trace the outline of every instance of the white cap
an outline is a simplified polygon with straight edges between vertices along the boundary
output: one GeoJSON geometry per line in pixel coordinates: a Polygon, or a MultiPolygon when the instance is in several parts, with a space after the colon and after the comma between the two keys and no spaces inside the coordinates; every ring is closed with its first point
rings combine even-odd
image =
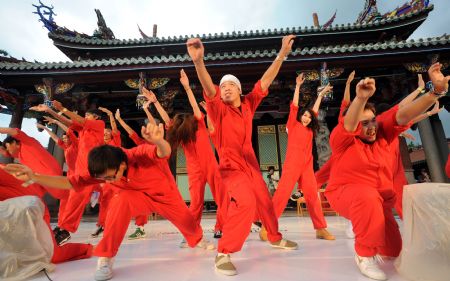
{"type": "Polygon", "coordinates": [[[221,78],[219,86],[223,84],[225,82],[232,82],[236,84],[241,91],[242,91],[241,84],[237,77],[233,75],[229,74],[226,74],[221,78]]]}

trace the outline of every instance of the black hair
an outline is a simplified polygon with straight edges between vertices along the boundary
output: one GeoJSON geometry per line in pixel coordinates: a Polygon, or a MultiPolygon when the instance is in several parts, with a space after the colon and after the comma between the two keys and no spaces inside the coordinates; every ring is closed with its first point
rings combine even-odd
{"type": "Polygon", "coordinates": [[[90,109],[85,112],[87,113],[98,116],[98,119],[101,119],[102,115],[103,112],[98,109],[90,109]]]}
{"type": "Polygon", "coordinates": [[[301,118],[302,116],[305,112],[309,112],[311,116],[311,122],[306,126],[312,130],[314,135],[316,134],[319,128],[319,123],[315,112],[309,107],[304,107],[300,109],[297,115],[297,121],[300,122],[301,122],[301,118]]]}
{"type": "Polygon", "coordinates": [[[273,166],[268,166],[268,171],[273,170],[275,171],[275,167],[273,166]]]}
{"type": "Polygon", "coordinates": [[[100,175],[105,173],[109,169],[119,169],[122,162],[128,163],[127,157],[123,150],[120,148],[108,145],[102,145],[94,148],[89,152],[88,159],[88,167],[89,173],[91,177],[96,177],[100,175]]]}
{"type": "MultiPolygon", "coordinates": [[[[373,112],[375,116],[377,113],[377,111],[374,104],[372,103],[366,103],[364,107],[364,110],[369,110],[373,112]]],[[[348,106],[343,112],[343,116],[345,116],[346,115],[348,111],[350,106],[348,106]]]]}
{"type": "Polygon", "coordinates": [[[376,111],[379,115],[380,114],[386,111],[392,107],[392,106],[386,103],[381,103],[377,105],[376,106],[376,111]]]}
{"type": "Polygon", "coordinates": [[[2,144],[5,149],[6,147],[7,142],[9,144],[15,143],[20,144],[20,141],[17,139],[9,135],[3,140],[3,144],[2,144]]]}

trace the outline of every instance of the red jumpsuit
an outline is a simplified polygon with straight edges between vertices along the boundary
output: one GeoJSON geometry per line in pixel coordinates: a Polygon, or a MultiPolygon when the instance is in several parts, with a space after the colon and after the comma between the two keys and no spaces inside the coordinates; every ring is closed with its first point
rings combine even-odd
{"type": "Polygon", "coordinates": [[[321,207],[320,200],[318,196],[317,185],[314,175],[312,149],[313,133],[311,129],[305,126],[297,120],[297,116],[299,108],[291,103],[290,111],[286,127],[288,134],[288,141],[285,161],[283,167],[282,174],[276,191],[272,199],[273,204],[276,216],[280,218],[285,208],[288,200],[296,182],[298,182],[298,189],[302,189],[305,196],[306,203],[315,229],[319,229],[326,228],[327,226],[321,207]]]}
{"type": "MultiPolygon", "coordinates": [[[[96,247],[94,251],[94,255],[104,257],[115,257],[127,230],[130,220],[134,216],[143,214],[147,214],[154,210],[173,223],[180,231],[186,239],[189,246],[194,247],[202,238],[203,234],[200,225],[195,221],[180,194],[170,170],[167,162],[167,158],[159,158],[156,153],[157,149],[154,145],[144,144],[131,149],[124,149],[128,159],[127,177],[123,177],[118,181],[111,183],[114,187],[114,195],[110,203],[108,214],[106,220],[106,228],[102,239],[96,247]]],[[[69,180],[75,189],[80,189],[97,181],[87,176],[81,176],[77,175],[69,178],[69,180]]]]}
{"type": "MultiPolygon", "coordinates": [[[[328,182],[330,175],[331,167],[333,160],[333,153],[330,158],[321,168],[315,173],[315,176],[317,184],[318,189],[322,188],[323,185],[328,182]]],[[[340,123],[343,118],[343,114],[344,110],[348,107],[350,103],[346,101],[343,100],[341,104],[340,109],[338,120],[340,123]]]]}
{"type": "MultiPolygon", "coordinates": [[[[21,163],[31,168],[34,172],[49,175],[62,176],[62,169],[57,161],[37,140],[27,135],[17,128],[17,134],[13,137],[20,141],[20,150],[18,156],[20,163],[21,163]]],[[[45,190],[49,192],[53,197],[59,199],[60,203],[58,219],[58,225],[64,224],[64,216],[67,203],[69,196],[69,191],[65,190],[50,188],[44,186],[45,190]]]]}
{"type": "Polygon", "coordinates": [[[220,89],[216,85],[216,94],[212,99],[203,94],[208,107],[208,114],[215,127],[215,132],[217,136],[217,147],[220,160],[219,168],[223,183],[227,189],[229,198],[227,216],[222,230],[223,235],[218,244],[218,252],[227,254],[239,251],[250,232],[252,222],[257,213],[261,219],[268,232],[268,240],[272,242],[278,241],[283,237],[278,231],[278,223],[268,189],[262,177],[259,165],[252,146],[252,120],[257,107],[268,92],[261,89],[261,83],[259,80],[250,93],[243,97],[239,109],[224,103],[221,99],[220,89]]]}
{"type": "MultiPolygon", "coordinates": [[[[103,184],[102,183],[98,189],[99,191],[99,211],[97,223],[97,226],[101,226],[104,227],[105,225],[106,218],[108,211],[108,207],[111,199],[113,195],[110,184],[106,183],[103,184]]],[[[112,133],[112,139],[108,142],[106,144],[117,147],[122,147],[120,130],[116,132],[118,133],[112,133]]]]}
{"type": "Polygon", "coordinates": [[[390,145],[401,132],[408,128],[408,126],[398,126],[395,115],[398,110],[398,105],[376,117],[378,125],[377,138],[375,142],[371,144],[364,143],[358,137],[361,130],[361,124],[359,124],[355,132],[349,132],[345,130],[343,120],[335,127],[331,135],[330,142],[334,155],[334,162],[332,166],[330,180],[325,192],[332,208],[351,221],[355,235],[355,250],[358,255],[364,257],[371,257],[377,254],[389,256],[398,256],[401,249],[401,238],[398,226],[392,213],[392,209],[395,203],[395,193],[393,189],[393,182],[391,149],[390,145]]]}
{"type": "MultiPolygon", "coordinates": [[[[39,193],[35,192],[39,190],[39,185],[33,184],[25,188],[21,186],[22,182],[13,177],[0,168],[0,201],[16,197],[23,196],[32,195],[41,197],[39,193]]],[[[49,235],[52,237],[54,248],[53,256],[51,262],[54,263],[59,263],[67,261],[88,258],[92,256],[93,246],[89,244],[73,243],[67,243],[62,246],[58,246],[53,235],[49,235]]],[[[50,218],[47,206],[45,204],[45,212],[43,218],[47,225],[50,232],[52,232],[50,225],[50,218]]]]}
{"type": "Polygon", "coordinates": [[[216,217],[215,231],[222,229],[223,221],[223,215],[221,207],[223,199],[226,195],[223,191],[223,186],[219,171],[219,167],[210,143],[206,126],[204,120],[203,114],[200,118],[195,117],[198,124],[195,141],[182,146],[186,157],[188,177],[190,197],[191,199],[189,209],[196,221],[200,224],[204,202],[204,198],[205,184],[208,183],[210,187],[213,197],[216,202],[218,207],[216,217]]]}
{"type": "MultiPolygon", "coordinates": [[[[78,152],[75,164],[75,174],[89,176],[88,167],[88,155],[91,149],[104,143],[104,122],[100,120],[85,120],[85,124],[80,124],[75,122],[72,124],[71,129],[78,131],[79,140],[78,147],[78,152]]],[[[70,192],[63,223],[60,227],[61,228],[70,232],[76,232],[82,217],[86,205],[89,201],[92,192],[98,185],[93,185],[91,186],[86,186],[82,189],[78,189],[77,192],[70,192]]]]}

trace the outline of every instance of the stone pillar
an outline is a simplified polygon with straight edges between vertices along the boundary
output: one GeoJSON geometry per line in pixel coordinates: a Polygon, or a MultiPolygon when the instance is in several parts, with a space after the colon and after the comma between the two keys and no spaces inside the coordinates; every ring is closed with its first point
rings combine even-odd
{"type": "Polygon", "coordinates": [[[429,118],[427,118],[418,123],[418,126],[421,139],[425,154],[426,160],[432,181],[435,182],[446,182],[447,178],[444,172],[444,166],[441,160],[442,156],[440,151],[438,145],[439,140],[437,140],[435,135],[429,118]]]}
{"type": "Polygon", "coordinates": [[[409,184],[417,183],[414,177],[414,172],[407,145],[406,139],[402,137],[401,136],[399,143],[399,148],[403,166],[404,167],[405,175],[409,184]]]}
{"type": "Polygon", "coordinates": [[[319,118],[318,116],[319,124],[319,129],[315,137],[316,148],[318,157],[317,161],[320,168],[330,157],[331,155],[331,150],[329,142],[329,137],[330,133],[326,123],[324,119],[326,115],[326,111],[320,108],[319,113],[319,118]]]}
{"type": "Polygon", "coordinates": [[[16,106],[12,115],[12,117],[9,126],[11,128],[21,128],[24,115],[23,104],[24,106],[24,100],[20,98],[18,98],[17,101],[16,106]]]}

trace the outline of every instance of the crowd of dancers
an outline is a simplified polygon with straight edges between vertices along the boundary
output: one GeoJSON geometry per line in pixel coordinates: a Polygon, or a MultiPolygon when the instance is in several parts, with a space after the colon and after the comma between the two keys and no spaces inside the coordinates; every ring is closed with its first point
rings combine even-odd
{"type": "MultiPolygon", "coordinates": [[[[53,263],[98,256],[95,280],[107,280],[113,278],[113,264],[131,219],[135,218],[136,230],[128,239],[144,238],[148,215],[156,212],[171,222],[183,235],[182,247],[197,247],[209,250],[218,249],[214,264],[217,272],[226,275],[237,275],[237,270],[231,258],[232,253],[240,252],[254,221],[261,221],[260,238],[270,246],[286,250],[295,250],[298,246],[296,242],[284,238],[279,231],[278,219],[283,213],[295,184],[302,190],[318,239],[335,240],[328,230],[316,191],[328,182],[325,193],[333,209],[351,221],[355,238],[355,261],[362,274],[375,280],[386,280],[386,275],[378,266],[378,256],[397,257],[401,249],[401,235],[392,211],[393,206],[401,216],[402,187],[407,183],[400,158],[398,137],[414,123],[439,112],[438,99],[446,94],[450,77],[444,77],[439,63],[433,64],[428,71],[429,87],[427,92],[420,76],[418,88],[399,103],[379,113],[368,100],[376,91],[375,79],[364,78],[356,84],[354,100],[350,99],[351,85],[355,72],[351,73],[347,82],[337,125],[331,133],[330,142],[332,153],[330,160],[314,174],[312,149],[314,134],[318,127],[317,117],[322,99],[332,88],[329,84],[318,95],[313,107],[299,108],[301,87],[305,80],[303,74],[298,75],[286,127],[288,138],[286,157],[276,191],[271,195],[263,178],[252,144],[252,123],[255,112],[290,52],[296,36],[290,35],[284,37],[277,57],[248,94],[243,95],[239,79],[231,74],[224,75],[218,85],[214,84],[204,63],[204,47],[199,38],[187,40],[187,51],[193,63],[202,88],[205,102],[197,103],[186,73],[181,69],[180,80],[192,108],[192,113],[169,116],[152,91],[143,87],[142,92],[147,100],[143,107],[149,121],[139,134],[124,122],[118,109],[114,114],[106,108],[88,110],[83,117],[54,100],[51,107],[41,104],[30,109],[46,113],[46,120],[61,127],[66,133],[60,138],[45,126],[39,125],[63,149],[68,170],[65,177],[59,164],[38,141],[16,128],[0,128],[0,133],[8,135],[3,142],[1,151],[4,156],[18,159],[18,164],[6,164],[0,170],[0,200],[26,195],[33,195],[42,198],[47,192],[60,201],[57,226],[52,230],[54,234],[53,263]],[[85,207],[94,191],[100,192],[100,209],[95,236],[104,235],[95,247],[89,244],[69,243],[70,233],[77,232],[85,207]],[[183,149],[186,158],[191,206],[186,205],[180,194],[167,160],[176,149],[183,149]],[[200,224],[206,183],[210,186],[217,208],[215,235],[218,240],[217,246],[205,238],[200,224]],[[116,120],[137,146],[130,149],[123,148],[116,120]],[[163,122],[158,122],[148,110],[151,103],[157,110],[163,122]],[[111,128],[107,128],[101,118],[103,114],[108,115],[111,128]],[[218,154],[218,163],[210,144],[211,140],[218,154]]],[[[50,217],[47,210],[44,218],[50,230],[50,217]]]]}

